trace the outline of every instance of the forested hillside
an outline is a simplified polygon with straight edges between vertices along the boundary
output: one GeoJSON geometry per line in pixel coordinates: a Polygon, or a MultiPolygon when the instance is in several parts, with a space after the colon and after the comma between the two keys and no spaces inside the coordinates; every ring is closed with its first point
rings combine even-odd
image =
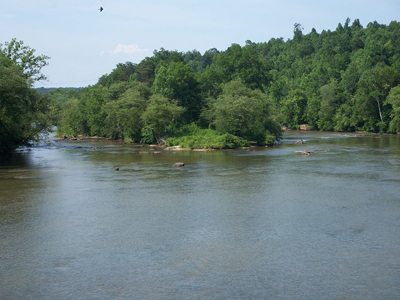
{"type": "Polygon", "coordinates": [[[137,142],[182,143],[187,136],[215,134],[226,139],[226,144],[233,140],[241,144],[252,141],[261,145],[270,144],[281,136],[281,126],[295,129],[304,124],[315,130],[386,132],[395,133],[400,131],[400,22],[394,21],[386,26],[373,21],[364,27],[356,20],[347,19],[343,25],[339,23],[335,31],[323,31],[319,33],[314,29],[305,35],[300,24],[294,24],[293,39],[273,38],[267,42],[257,43],[247,40],[245,46],[233,44],[223,52],[213,48],[202,54],[195,50],[187,52],[170,51],[162,48],[137,64],[131,62],[121,63],[108,74],[103,75],[96,84],[78,91],[70,90],[56,90],[48,92],[52,99],[51,111],[60,134],[71,135],[79,134],[131,139],[137,142]]]}

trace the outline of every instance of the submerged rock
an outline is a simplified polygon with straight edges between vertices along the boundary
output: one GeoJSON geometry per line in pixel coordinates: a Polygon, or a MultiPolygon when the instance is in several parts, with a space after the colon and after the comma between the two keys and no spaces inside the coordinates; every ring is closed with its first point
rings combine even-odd
{"type": "Polygon", "coordinates": [[[183,167],[184,165],[184,163],[182,162],[178,162],[174,164],[173,167],[183,167]]]}

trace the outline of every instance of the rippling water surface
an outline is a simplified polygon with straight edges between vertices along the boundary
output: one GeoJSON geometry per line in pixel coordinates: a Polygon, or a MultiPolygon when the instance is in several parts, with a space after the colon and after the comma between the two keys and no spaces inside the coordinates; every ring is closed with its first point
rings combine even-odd
{"type": "Polygon", "coordinates": [[[23,151],[0,161],[0,299],[400,299],[400,136],[367,136],[352,134],[294,132],[285,134],[283,143],[278,147],[206,152],[171,151],[115,142],[85,141],[43,143],[29,151],[23,151]],[[316,153],[309,156],[293,153],[299,150],[310,150],[316,153]],[[186,165],[175,169],[173,163],[182,161],[186,165]],[[307,143],[300,145],[294,143],[301,139],[307,143]]]}

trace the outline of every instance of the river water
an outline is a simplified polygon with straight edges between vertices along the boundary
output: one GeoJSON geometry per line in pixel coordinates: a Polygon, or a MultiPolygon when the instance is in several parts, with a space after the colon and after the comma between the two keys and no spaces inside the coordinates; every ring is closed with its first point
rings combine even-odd
{"type": "Polygon", "coordinates": [[[80,141],[44,143],[0,161],[0,299],[400,299],[400,136],[372,136],[368,135],[306,132],[290,132],[285,134],[281,145],[276,147],[202,152],[184,151],[169,151],[119,142],[99,141],[80,141]],[[316,152],[309,156],[293,153],[302,149],[316,152]],[[172,167],[175,162],[185,162],[185,167],[172,167]],[[306,144],[295,144],[302,139],[306,144]]]}

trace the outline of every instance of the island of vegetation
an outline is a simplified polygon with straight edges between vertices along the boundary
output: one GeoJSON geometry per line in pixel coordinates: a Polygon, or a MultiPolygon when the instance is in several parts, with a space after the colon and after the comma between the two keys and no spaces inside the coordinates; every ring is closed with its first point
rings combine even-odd
{"type": "Polygon", "coordinates": [[[314,29],[305,35],[300,24],[294,24],[293,39],[273,38],[266,42],[257,43],[247,40],[244,47],[234,43],[223,52],[213,48],[202,54],[196,50],[185,52],[172,51],[161,48],[137,64],[130,62],[120,63],[108,74],[101,76],[96,84],[80,89],[33,89],[33,81],[45,79],[39,70],[47,64],[48,56],[34,56],[34,51],[15,40],[0,47],[0,151],[4,152],[38,138],[39,133],[53,125],[57,126],[57,134],[72,136],[81,135],[123,139],[146,144],[154,143],[185,148],[206,148],[210,149],[233,148],[250,145],[272,145],[282,137],[282,128],[297,129],[301,126],[313,130],[340,131],[362,131],[378,133],[400,133],[400,22],[393,21],[387,26],[372,21],[364,28],[357,19],[352,22],[348,18],[343,25],[339,23],[335,31],[325,30],[319,33],[314,29]]]}

